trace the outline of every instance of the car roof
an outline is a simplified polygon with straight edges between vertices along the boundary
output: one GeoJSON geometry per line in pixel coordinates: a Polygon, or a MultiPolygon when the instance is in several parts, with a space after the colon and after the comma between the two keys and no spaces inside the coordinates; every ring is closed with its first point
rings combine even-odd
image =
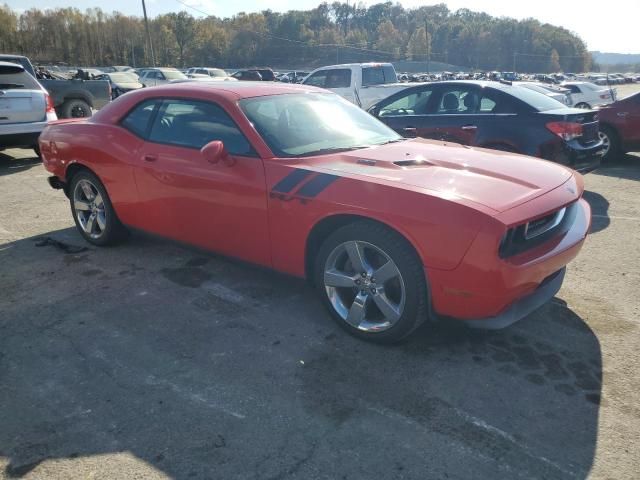
{"type": "Polygon", "coordinates": [[[271,82],[252,82],[248,81],[226,82],[190,82],[186,82],[169,84],[162,87],[164,91],[176,89],[176,91],[184,92],[184,90],[190,90],[204,92],[214,90],[218,93],[231,95],[240,98],[245,98],[261,96],[286,94],[305,93],[320,93],[333,94],[326,90],[315,87],[305,85],[271,82]]]}

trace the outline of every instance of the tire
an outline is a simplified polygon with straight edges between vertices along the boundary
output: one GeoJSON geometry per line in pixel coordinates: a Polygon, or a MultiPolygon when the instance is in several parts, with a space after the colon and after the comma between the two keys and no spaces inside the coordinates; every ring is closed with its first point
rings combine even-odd
{"type": "Polygon", "coordinates": [[[615,159],[620,153],[620,148],[619,139],[614,129],[606,125],[600,125],[599,137],[604,143],[608,145],[608,149],[602,158],[602,163],[608,163],[615,159]]]}
{"type": "Polygon", "coordinates": [[[591,109],[591,107],[588,103],[584,102],[580,102],[574,106],[574,108],[585,109],[591,109]]]}
{"type": "Polygon", "coordinates": [[[79,99],[71,99],[64,102],[61,109],[62,117],[65,118],[83,118],[92,116],[92,112],[91,108],[89,104],[83,100],[79,99]]]}
{"type": "Polygon", "coordinates": [[[69,190],[70,207],[77,228],[80,233],[88,242],[98,246],[104,246],[116,244],[126,236],[126,230],[117,217],[105,188],[96,175],[86,170],[81,170],[72,177],[69,190]]]}
{"type": "Polygon", "coordinates": [[[395,231],[375,222],[363,220],[342,227],[331,234],[321,246],[315,259],[314,282],[323,302],[339,325],[353,335],[364,340],[380,343],[396,343],[405,339],[428,318],[430,299],[421,260],[407,240],[395,231]],[[364,259],[358,268],[354,268],[355,262],[350,259],[358,257],[364,259]],[[386,279],[381,282],[382,275],[386,279]]]}

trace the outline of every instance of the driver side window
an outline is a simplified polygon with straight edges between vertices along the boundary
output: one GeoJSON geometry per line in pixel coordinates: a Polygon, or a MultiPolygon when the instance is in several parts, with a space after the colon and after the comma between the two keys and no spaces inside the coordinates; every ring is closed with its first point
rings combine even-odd
{"type": "Polygon", "coordinates": [[[401,96],[392,102],[382,107],[379,114],[380,117],[408,115],[422,115],[427,113],[427,105],[432,92],[431,88],[426,90],[415,91],[407,95],[401,96]]]}

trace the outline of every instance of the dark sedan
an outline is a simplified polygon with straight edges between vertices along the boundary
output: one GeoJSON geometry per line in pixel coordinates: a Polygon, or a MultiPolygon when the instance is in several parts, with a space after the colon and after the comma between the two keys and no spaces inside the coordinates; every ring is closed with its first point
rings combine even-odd
{"type": "Polygon", "coordinates": [[[610,104],[601,107],[599,112],[600,118],[600,135],[606,147],[604,160],[615,157],[618,153],[640,150],[640,93],[636,94],[610,104]]]}
{"type": "Polygon", "coordinates": [[[403,90],[379,102],[368,111],[405,137],[421,137],[530,155],[560,163],[582,172],[588,172],[599,166],[605,147],[598,134],[598,112],[571,108],[547,96],[534,91],[504,83],[481,81],[447,81],[433,84],[423,84],[403,90]]]}

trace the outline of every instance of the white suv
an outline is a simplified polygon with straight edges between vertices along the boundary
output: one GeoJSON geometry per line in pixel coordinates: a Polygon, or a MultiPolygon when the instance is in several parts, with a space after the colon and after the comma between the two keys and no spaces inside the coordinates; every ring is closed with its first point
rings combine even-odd
{"type": "Polygon", "coordinates": [[[19,147],[32,148],[39,154],[37,143],[38,137],[49,121],[57,120],[53,103],[48,93],[33,76],[26,72],[23,66],[14,63],[0,62],[0,150],[12,147],[19,147]]]}

